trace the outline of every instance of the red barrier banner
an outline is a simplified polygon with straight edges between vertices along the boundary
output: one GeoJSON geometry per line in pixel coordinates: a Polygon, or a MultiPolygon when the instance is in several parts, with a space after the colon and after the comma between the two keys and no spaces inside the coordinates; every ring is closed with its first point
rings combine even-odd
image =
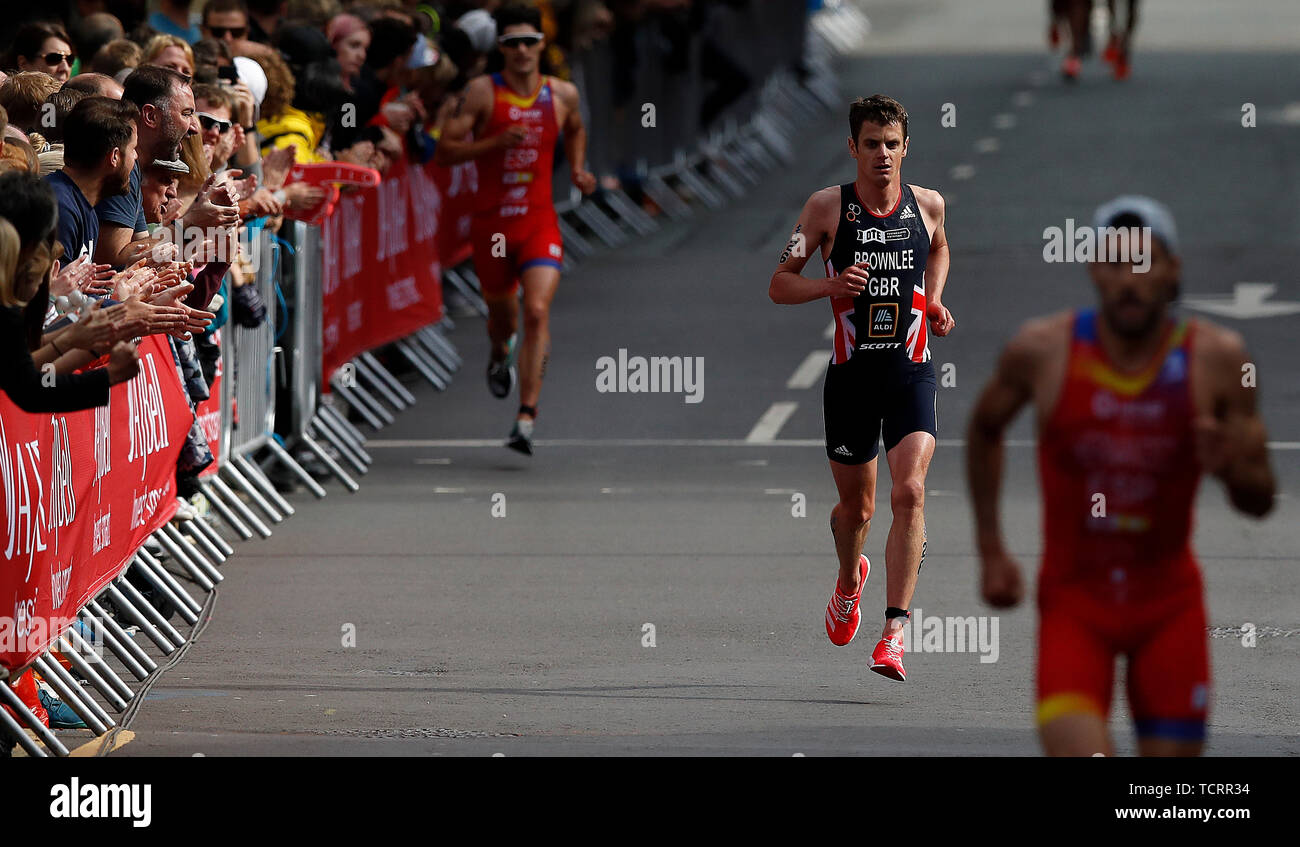
{"type": "Polygon", "coordinates": [[[437,246],[444,267],[452,268],[469,259],[472,251],[470,232],[478,184],[478,176],[475,163],[470,161],[449,167],[427,166],[426,172],[430,174],[441,198],[437,236],[437,246]]]}
{"type": "Polygon", "coordinates": [[[337,368],[358,354],[402,338],[442,318],[440,243],[439,232],[443,225],[443,198],[436,181],[426,169],[397,160],[376,188],[363,188],[344,193],[333,212],[322,221],[322,350],[324,386],[337,368]]]}
{"type": "Polygon", "coordinates": [[[140,373],[133,379],[112,388],[107,406],[72,413],[32,415],[22,411],[0,392],[0,524],[5,540],[0,555],[0,664],[14,671],[29,664],[74,621],[77,612],[122,571],[146,538],[172,518],[176,507],[175,477],[177,460],[193,419],[167,339],[151,335],[140,343],[140,373]]]}
{"type": "MultiPolygon", "coordinates": [[[[209,387],[209,398],[197,404],[196,415],[199,424],[203,431],[214,459],[215,460],[198,474],[201,479],[217,475],[223,460],[222,450],[224,446],[221,439],[223,426],[221,403],[224,373],[224,355],[217,358],[213,382],[209,387]]],[[[222,341],[222,333],[219,329],[212,335],[219,346],[222,341]]]]}

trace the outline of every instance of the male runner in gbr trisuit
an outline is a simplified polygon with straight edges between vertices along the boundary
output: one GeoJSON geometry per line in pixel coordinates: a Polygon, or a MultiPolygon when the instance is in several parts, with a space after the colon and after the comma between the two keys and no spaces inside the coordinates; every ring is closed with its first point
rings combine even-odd
{"type": "Polygon", "coordinates": [[[487,384],[495,397],[507,397],[516,379],[513,363],[518,317],[518,287],[523,287],[524,334],[519,357],[520,406],[507,446],[531,455],[534,422],[549,345],[549,309],[560,279],[564,251],[553,204],[551,179],[554,149],[561,130],[573,183],[586,195],[595,190],[595,177],[585,169],[586,141],[578,90],[573,84],[539,73],[544,41],[538,9],[511,5],[497,12],[498,43],[506,61],[502,72],[470,81],[461,108],[443,130],[435,155],[436,162],[446,165],[479,159],[477,207],[471,228],[474,263],[489,312],[487,324],[491,347],[487,384]]]}
{"type": "Polygon", "coordinates": [[[968,434],[968,482],[974,503],[984,599],[996,607],[1014,606],[1023,596],[1022,570],[1004,546],[998,509],[1004,431],[1026,402],[1037,408],[1038,458],[1044,509],[1044,550],[1038,588],[1039,624],[1037,719],[1042,745],[1049,755],[1112,754],[1107,725],[1116,656],[1127,655],[1127,690],[1141,755],[1196,755],[1202,750],[1206,727],[1209,680],[1206,620],[1200,571],[1190,543],[1195,493],[1202,471],[1220,477],[1236,510],[1262,517],[1274,504],[1274,479],[1269,466],[1266,430],[1257,412],[1252,370],[1240,336],[1208,322],[1170,315],[1180,271],[1173,218],[1163,206],[1146,197],[1121,197],[1098,210],[1095,226],[1129,231],[1151,263],[1144,274],[1113,255],[1088,266],[1101,308],[1064,312],[1028,322],[1004,349],[995,374],[976,404],[968,434]]]}
{"type": "Polygon", "coordinates": [[[937,191],[901,183],[900,167],[908,149],[907,112],[900,103],[881,94],[855,101],[850,108],[848,150],[857,163],[855,181],[819,190],[806,202],[791,240],[770,283],[769,295],[776,304],[798,304],[829,297],[834,317],[834,348],[824,387],[825,446],[840,499],[830,517],[839,565],[839,577],[826,613],[826,630],[833,644],[847,645],[855,636],[860,620],[859,598],[871,565],[862,551],[875,506],[878,442],[882,432],[891,476],[892,521],[886,545],[887,588],[884,630],[872,657],[871,669],[895,681],[904,681],[902,632],[924,554],[925,528],[923,511],[926,475],[936,444],[936,381],[928,345],[927,319],[935,336],[947,335],[956,324],[941,300],[950,262],[944,227],[944,200],[937,191]],[[807,279],[800,274],[811,250],[821,248],[827,279],[807,279]]]}

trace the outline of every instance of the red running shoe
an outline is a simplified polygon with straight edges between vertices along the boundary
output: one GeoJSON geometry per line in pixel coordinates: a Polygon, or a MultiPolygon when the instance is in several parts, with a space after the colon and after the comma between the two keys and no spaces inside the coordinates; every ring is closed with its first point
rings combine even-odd
{"type": "Polygon", "coordinates": [[[827,633],[832,643],[838,646],[844,646],[850,643],[855,636],[860,622],[859,598],[869,574],[870,566],[868,557],[864,554],[860,554],[860,583],[858,591],[852,595],[845,595],[841,591],[837,580],[834,592],[827,608],[825,620],[827,633]]]}
{"type": "Polygon", "coordinates": [[[1114,64],[1120,56],[1121,38],[1117,35],[1111,35],[1103,54],[1104,61],[1114,64]]]}
{"type": "Polygon", "coordinates": [[[1065,80],[1069,82],[1076,82],[1081,72],[1081,61],[1079,57],[1075,56],[1069,56],[1064,59],[1061,68],[1061,72],[1065,80]]]}
{"type": "Polygon", "coordinates": [[[1115,80],[1122,81],[1129,78],[1131,71],[1131,65],[1127,54],[1120,54],[1117,58],[1113,65],[1113,76],[1115,80]]]}
{"type": "Polygon", "coordinates": [[[900,630],[894,637],[881,640],[873,652],[871,670],[888,678],[900,682],[906,682],[906,673],[902,664],[903,651],[902,634],[900,630]]]}

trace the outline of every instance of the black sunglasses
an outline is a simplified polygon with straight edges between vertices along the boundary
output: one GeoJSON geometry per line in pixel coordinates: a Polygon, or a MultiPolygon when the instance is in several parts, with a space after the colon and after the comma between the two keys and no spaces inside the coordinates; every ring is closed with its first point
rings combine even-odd
{"type": "Polygon", "coordinates": [[[221,119],[205,113],[198,113],[198,117],[202,128],[205,132],[215,127],[219,128],[220,134],[224,134],[232,129],[233,125],[231,121],[221,119]]]}
{"type": "Polygon", "coordinates": [[[539,43],[543,40],[543,35],[539,34],[522,34],[518,35],[509,35],[498,37],[498,44],[502,47],[509,49],[521,46],[531,47],[539,43]]]}
{"type": "Polygon", "coordinates": [[[243,27],[219,27],[211,26],[207,28],[214,39],[221,40],[228,34],[237,39],[243,39],[247,34],[248,30],[247,26],[243,27]]]}
{"type": "Polygon", "coordinates": [[[44,62],[49,65],[58,65],[66,59],[70,65],[76,58],[75,53],[49,52],[42,57],[44,62]]]}

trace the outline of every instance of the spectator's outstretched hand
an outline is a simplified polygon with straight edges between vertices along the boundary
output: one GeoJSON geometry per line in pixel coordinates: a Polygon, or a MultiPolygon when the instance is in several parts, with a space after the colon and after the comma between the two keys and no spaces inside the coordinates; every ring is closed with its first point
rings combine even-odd
{"type": "Polygon", "coordinates": [[[58,335],[58,345],[60,349],[102,350],[110,346],[114,341],[119,328],[114,320],[110,310],[102,308],[101,303],[97,301],[82,310],[79,320],[58,335]]]}
{"type": "Polygon", "coordinates": [[[283,187],[286,178],[295,161],[297,145],[291,144],[281,148],[276,148],[262,157],[262,184],[273,191],[283,187]]]}
{"type": "Polygon", "coordinates": [[[118,342],[111,349],[107,366],[110,384],[117,384],[132,378],[139,372],[138,353],[135,343],[125,342],[118,342]]]}

